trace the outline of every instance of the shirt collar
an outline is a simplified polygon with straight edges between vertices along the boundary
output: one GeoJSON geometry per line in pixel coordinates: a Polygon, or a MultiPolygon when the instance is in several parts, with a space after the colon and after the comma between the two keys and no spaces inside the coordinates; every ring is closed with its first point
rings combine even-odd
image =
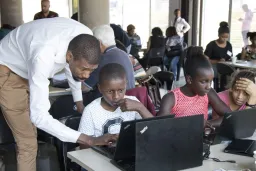
{"type": "Polygon", "coordinates": [[[107,47],[103,53],[106,53],[111,50],[117,47],[115,46],[117,45],[111,45],[113,46],[109,46],[108,49],[107,47]]]}

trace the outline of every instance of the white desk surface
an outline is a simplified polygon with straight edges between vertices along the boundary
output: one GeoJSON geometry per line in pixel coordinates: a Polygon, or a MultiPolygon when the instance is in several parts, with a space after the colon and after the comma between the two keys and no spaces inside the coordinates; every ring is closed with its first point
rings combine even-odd
{"type": "Polygon", "coordinates": [[[223,63],[224,63],[231,66],[238,68],[252,69],[256,69],[256,60],[252,61],[247,61],[237,60],[237,61],[234,65],[233,63],[228,61],[224,62],[220,62],[223,63]]]}
{"type": "MultiPolygon", "coordinates": [[[[217,145],[211,146],[211,153],[210,157],[214,157],[217,158],[221,160],[234,160],[238,163],[235,164],[231,163],[223,163],[215,162],[211,160],[207,160],[203,162],[203,166],[184,170],[185,171],[214,171],[218,169],[222,168],[226,170],[232,170],[251,169],[251,171],[255,171],[256,169],[254,162],[254,158],[236,155],[234,155],[222,152],[226,146],[227,145],[221,144],[217,145]]],[[[110,163],[110,159],[98,153],[91,149],[87,149],[83,150],[76,151],[70,152],[68,152],[68,158],[80,165],[82,167],[90,171],[120,171],[120,170],[110,163]]]]}
{"type": "Polygon", "coordinates": [[[60,88],[53,87],[49,86],[49,96],[51,97],[55,96],[70,95],[72,94],[70,89],[60,88]]]}

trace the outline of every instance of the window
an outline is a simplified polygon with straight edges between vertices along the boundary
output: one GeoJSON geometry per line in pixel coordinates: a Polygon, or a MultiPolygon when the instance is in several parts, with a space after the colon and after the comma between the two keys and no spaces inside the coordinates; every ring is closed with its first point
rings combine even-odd
{"type": "Polygon", "coordinates": [[[230,42],[232,43],[234,56],[241,52],[242,48],[243,47],[249,43],[246,34],[249,31],[256,31],[256,1],[254,0],[233,0],[232,3],[231,25],[231,33],[230,42]]]}

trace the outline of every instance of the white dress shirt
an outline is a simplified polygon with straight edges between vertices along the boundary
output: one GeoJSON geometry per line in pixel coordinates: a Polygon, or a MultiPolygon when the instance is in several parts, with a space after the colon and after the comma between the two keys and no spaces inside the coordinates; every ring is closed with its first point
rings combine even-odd
{"type": "Polygon", "coordinates": [[[80,34],[88,34],[92,35],[92,31],[82,24],[71,19],[61,18],[52,18],[50,19],[43,19],[30,22],[22,25],[6,36],[0,43],[0,64],[4,65],[10,68],[13,72],[29,81],[30,97],[30,117],[35,126],[56,137],[63,141],[70,142],[76,142],[81,133],[78,132],[67,127],[51,116],[48,112],[50,108],[49,95],[49,82],[48,78],[52,78],[55,74],[65,68],[65,73],[72,91],[74,102],[82,100],[81,82],[77,82],[72,78],[72,74],[66,61],[66,54],[69,42],[76,36],[80,34]]]}
{"type": "Polygon", "coordinates": [[[189,32],[190,26],[183,18],[179,17],[179,19],[178,17],[175,23],[174,22],[174,26],[176,29],[177,33],[180,37],[184,37],[184,32],[185,34],[188,30],[189,32]]]}

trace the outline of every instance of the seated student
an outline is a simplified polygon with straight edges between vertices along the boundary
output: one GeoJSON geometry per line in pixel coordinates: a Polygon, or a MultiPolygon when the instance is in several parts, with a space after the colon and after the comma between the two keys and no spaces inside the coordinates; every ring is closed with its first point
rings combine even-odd
{"type": "MultiPolygon", "coordinates": [[[[218,95],[220,98],[225,104],[229,106],[232,111],[241,110],[248,108],[250,108],[254,105],[256,105],[256,83],[255,85],[256,79],[256,73],[252,71],[243,70],[238,72],[237,72],[233,78],[230,85],[230,89],[227,90],[222,92],[218,93],[218,95]]],[[[214,120],[215,119],[219,118],[218,114],[214,111],[213,112],[212,116],[214,120]]]]}
{"type": "Polygon", "coordinates": [[[93,33],[94,35],[100,42],[101,51],[102,53],[98,68],[91,73],[90,77],[86,80],[85,79],[85,84],[83,88],[84,91],[88,91],[92,89],[97,85],[99,78],[99,73],[102,67],[110,63],[117,63],[123,66],[126,72],[127,84],[127,89],[131,89],[135,87],[135,80],[134,76],[133,67],[128,56],[128,54],[121,50],[116,47],[116,43],[113,29],[108,25],[102,25],[93,29],[93,33]]]}
{"type": "Polygon", "coordinates": [[[231,111],[225,104],[225,103],[221,101],[216,92],[211,88],[211,84],[214,76],[214,73],[210,62],[207,57],[202,54],[200,47],[191,47],[187,50],[189,50],[191,54],[188,54],[184,69],[185,69],[185,73],[186,83],[183,87],[175,89],[163,97],[160,108],[159,115],[175,114],[175,117],[181,117],[202,114],[204,115],[204,119],[207,120],[208,118],[208,104],[210,103],[213,109],[217,111],[220,116],[224,115],[224,113],[231,111]]]}
{"type": "MultiPolygon", "coordinates": [[[[127,79],[124,68],[120,65],[115,63],[111,63],[104,66],[101,70],[99,76],[99,82],[98,87],[103,97],[96,99],[92,103],[85,107],[80,123],[79,127],[79,131],[87,135],[90,135],[96,137],[109,133],[112,134],[118,134],[120,130],[120,125],[123,121],[127,121],[144,118],[151,117],[153,116],[146,108],[143,104],[138,101],[136,97],[130,96],[125,96],[127,81],[127,79]]],[[[84,148],[84,146],[81,147],[84,148]]]]}
{"type": "Polygon", "coordinates": [[[244,60],[256,60],[256,32],[248,32],[247,34],[247,38],[249,38],[252,43],[251,45],[246,45],[243,49],[241,55],[241,59],[244,60]]]}

